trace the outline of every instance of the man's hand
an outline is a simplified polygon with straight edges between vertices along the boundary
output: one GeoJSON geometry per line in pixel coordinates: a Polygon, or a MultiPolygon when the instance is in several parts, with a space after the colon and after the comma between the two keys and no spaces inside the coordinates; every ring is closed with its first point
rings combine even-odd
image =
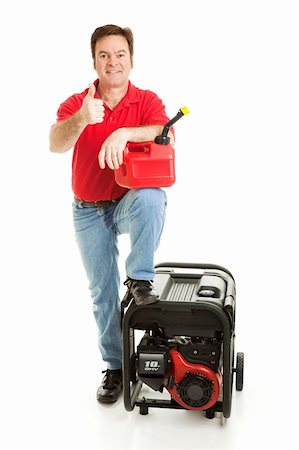
{"type": "Polygon", "coordinates": [[[104,119],[104,108],[102,100],[94,97],[96,89],[94,84],[89,84],[89,89],[87,94],[84,99],[80,110],[81,116],[86,123],[86,124],[91,125],[98,123],[102,123],[104,119]]]}
{"type": "MultiPolygon", "coordinates": [[[[128,127],[120,128],[111,133],[104,142],[100,150],[98,157],[99,165],[103,170],[105,167],[105,160],[110,170],[118,169],[123,162],[123,152],[126,148],[127,142],[151,142],[155,140],[155,137],[161,134],[163,129],[163,125],[146,125],[144,126],[128,127]]],[[[173,135],[170,130],[168,134],[171,140],[171,145],[175,144],[173,135]]]]}
{"type": "Polygon", "coordinates": [[[102,170],[105,168],[105,160],[111,170],[118,169],[123,162],[123,152],[125,148],[128,141],[128,132],[126,128],[119,128],[110,134],[103,144],[99,153],[98,158],[99,164],[102,170]]]}

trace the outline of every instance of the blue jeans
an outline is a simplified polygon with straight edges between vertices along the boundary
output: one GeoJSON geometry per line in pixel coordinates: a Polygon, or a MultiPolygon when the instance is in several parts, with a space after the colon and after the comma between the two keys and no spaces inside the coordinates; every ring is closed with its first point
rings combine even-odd
{"type": "Polygon", "coordinates": [[[163,228],[167,201],[165,192],[160,189],[147,189],[129,190],[120,201],[104,207],[84,207],[79,203],[73,202],[73,217],[76,238],[89,282],[89,287],[93,303],[93,310],[98,329],[98,343],[102,358],[107,364],[107,368],[112,370],[121,368],[122,362],[120,319],[120,302],[119,295],[120,277],[118,267],[118,251],[117,238],[119,234],[126,233],[130,235],[131,250],[126,260],[126,273],[128,277],[138,280],[154,280],[154,253],[158,246],[163,228]]]}

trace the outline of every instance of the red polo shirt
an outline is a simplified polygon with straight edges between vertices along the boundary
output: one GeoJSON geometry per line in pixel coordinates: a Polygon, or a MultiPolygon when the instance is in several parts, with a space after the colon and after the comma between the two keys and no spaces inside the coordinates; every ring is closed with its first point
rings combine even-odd
{"type": "MultiPolygon", "coordinates": [[[[165,125],[169,119],[166,114],[164,105],[158,96],[154,93],[148,90],[142,90],[134,86],[129,82],[128,90],[125,96],[117,106],[112,110],[105,104],[105,112],[104,121],[99,124],[89,125],[83,130],[74,147],[72,166],[72,186],[74,194],[77,198],[87,201],[108,200],[119,198],[129,190],[116,184],[114,177],[114,172],[106,165],[105,169],[101,169],[98,162],[98,154],[105,139],[115,130],[122,127],[130,127],[146,125],[165,125]]],[[[79,110],[88,91],[88,87],[82,93],[73,95],[60,105],[57,114],[58,121],[67,119],[79,110]]],[[[97,88],[99,80],[96,80],[94,83],[97,88]]],[[[96,92],[95,97],[99,98],[96,92]]]]}

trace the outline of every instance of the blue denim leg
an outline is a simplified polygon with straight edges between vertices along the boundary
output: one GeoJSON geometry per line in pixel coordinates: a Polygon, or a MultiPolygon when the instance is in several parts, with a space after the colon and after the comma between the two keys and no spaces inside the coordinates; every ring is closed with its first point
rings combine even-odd
{"type": "Polygon", "coordinates": [[[119,282],[117,237],[113,225],[109,219],[114,208],[114,204],[111,208],[102,208],[90,207],[84,208],[74,203],[73,206],[73,214],[75,233],[76,238],[89,282],[89,287],[93,303],[93,310],[98,329],[98,343],[102,358],[107,364],[107,368],[113,370],[121,367],[120,303],[119,298],[119,282]]]}
{"type": "Polygon", "coordinates": [[[167,201],[165,192],[160,189],[141,189],[139,190],[131,190],[117,203],[104,207],[83,207],[76,203],[73,204],[73,216],[76,239],[89,282],[89,287],[93,301],[93,310],[98,329],[98,343],[102,358],[107,364],[108,369],[117,369],[121,367],[121,342],[119,289],[120,279],[118,267],[118,258],[117,235],[123,233],[130,234],[131,250],[126,260],[126,273],[131,279],[150,280],[154,279],[154,253],[158,246],[163,228],[167,201]]]}
{"type": "Polygon", "coordinates": [[[131,251],[126,260],[126,273],[130,278],[138,280],[153,280],[154,276],[154,253],[159,244],[165,220],[165,212],[167,204],[167,200],[165,192],[161,189],[155,189],[150,188],[144,189],[130,190],[116,206],[114,214],[114,223],[119,233],[130,233],[131,251]]]}

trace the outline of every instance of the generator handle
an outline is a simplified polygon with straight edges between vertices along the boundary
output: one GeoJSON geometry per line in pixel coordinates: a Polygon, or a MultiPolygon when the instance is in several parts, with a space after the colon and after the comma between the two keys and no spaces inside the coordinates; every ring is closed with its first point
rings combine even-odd
{"type": "Polygon", "coordinates": [[[226,283],[226,290],[225,297],[223,303],[223,308],[229,316],[233,327],[235,322],[235,295],[236,297],[235,281],[232,274],[225,268],[221,266],[212,264],[187,263],[171,262],[166,262],[155,265],[155,268],[166,269],[168,273],[174,269],[194,269],[203,270],[205,274],[209,274],[209,270],[211,275],[217,275],[223,279],[226,283]]]}
{"type": "Polygon", "coordinates": [[[172,268],[185,268],[204,269],[221,270],[228,274],[232,279],[234,281],[235,281],[233,276],[230,271],[225,268],[221,266],[212,264],[192,263],[188,263],[182,262],[184,263],[176,262],[163,262],[165,263],[160,263],[155,265],[155,268],[169,267],[172,268]]]}

